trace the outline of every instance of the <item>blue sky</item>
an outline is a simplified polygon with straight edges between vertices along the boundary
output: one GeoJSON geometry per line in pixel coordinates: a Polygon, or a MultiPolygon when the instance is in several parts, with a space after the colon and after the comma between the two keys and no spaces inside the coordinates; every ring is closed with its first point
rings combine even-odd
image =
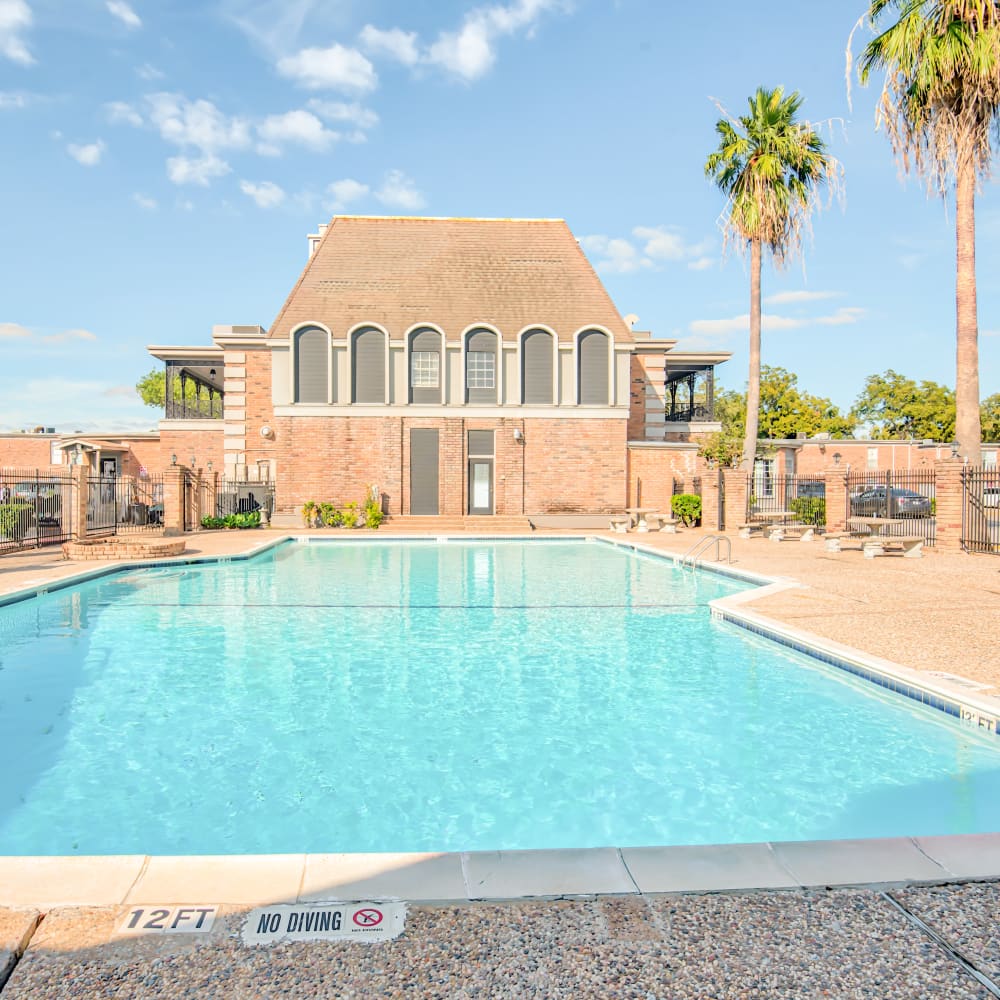
{"type": "MultiPolygon", "coordinates": [[[[335,213],[567,218],[622,312],[639,315],[638,328],[681,341],[679,348],[733,351],[718,375],[726,388],[744,387],[749,277],[741,256],[724,252],[718,221],[723,199],[703,174],[720,106],[741,115],[755,87],[780,85],[804,94],[803,117],[819,124],[844,171],[845,199],[818,214],[802,260],[764,273],[764,361],[797,372],[802,388],[849,408],[867,376],[891,367],[913,378],[954,382],[954,235],[952,210],[914,178],[902,183],[886,137],[873,129],[877,88],[845,87],[845,46],[864,3],[807,4],[724,2],[711,8],[645,0],[503,0],[482,4],[434,0],[0,0],[0,234],[0,431],[45,424],[63,431],[153,428],[159,416],[136,400],[134,381],[154,366],[147,344],[207,344],[213,323],[270,324],[306,261],[306,234],[335,213]]],[[[981,396],[1000,391],[1000,183],[987,181],[977,203],[981,396]]]]}

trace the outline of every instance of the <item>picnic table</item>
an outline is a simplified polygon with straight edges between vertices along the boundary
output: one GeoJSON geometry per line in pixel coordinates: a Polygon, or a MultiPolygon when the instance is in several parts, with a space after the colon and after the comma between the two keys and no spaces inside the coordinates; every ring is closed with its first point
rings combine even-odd
{"type": "Polygon", "coordinates": [[[626,512],[632,519],[629,526],[630,528],[635,527],[637,531],[643,532],[649,530],[646,521],[646,515],[654,514],[660,509],[656,507],[626,507],[626,512]]]}
{"type": "Polygon", "coordinates": [[[907,526],[911,519],[873,516],[856,516],[847,518],[846,524],[854,531],[869,533],[861,538],[864,557],[871,558],[885,554],[887,550],[900,548],[904,557],[917,558],[922,557],[923,537],[918,535],[893,534],[892,529],[897,526],[907,526]]]}

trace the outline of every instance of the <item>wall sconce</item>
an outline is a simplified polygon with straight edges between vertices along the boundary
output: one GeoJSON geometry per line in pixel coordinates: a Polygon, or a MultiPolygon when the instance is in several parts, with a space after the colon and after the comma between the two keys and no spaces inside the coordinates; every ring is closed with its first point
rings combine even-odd
{"type": "Polygon", "coordinates": [[[524,438],[523,433],[520,428],[514,428],[513,433],[514,440],[517,442],[523,442],[524,438]]]}
{"type": "Polygon", "coordinates": [[[213,469],[213,463],[210,459],[207,463],[207,470],[210,474],[211,473],[213,469]]]}
{"type": "Polygon", "coordinates": [[[171,465],[176,467],[177,463],[177,457],[176,453],[175,453],[171,455],[171,465]]]}
{"type": "Polygon", "coordinates": [[[190,466],[193,470],[194,469],[196,464],[196,456],[192,455],[190,459],[190,466]]]}
{"type": "Polygon", "coordinates": [[[953,440],[950,446],[951,452],[951,457],[957,460],[960,447],[958,440],[953,440]]]}
{"type": "Polygon", "coordinates": [[[216,373],[217,373],[215,368],[211,368],[209,372],[209,374],[210,378],[214,379],[216,377],[216,373]]]}
{"type": "Polygon", "coordinates": [[[842,457],[841,453],[836,452],[832,455],[835,466],[839,466],[841,461],[842,457]]]}
{"type": "Polygon", "coordinates": [[[268,440],[272,439],[274,435],[274,431],[271,427],[267,425],[262,425],[259,432],[261,437],[268,440]]]}

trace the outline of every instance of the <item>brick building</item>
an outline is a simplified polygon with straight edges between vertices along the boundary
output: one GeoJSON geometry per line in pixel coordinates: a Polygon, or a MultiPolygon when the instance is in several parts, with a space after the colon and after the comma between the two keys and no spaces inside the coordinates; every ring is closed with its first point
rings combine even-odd
{"type": "Polygon", "coordinates": [[[695,434],[719,429],[712,419],[714,367],[729,354],[679,354],[674,343],[636,332],[617,310],[564,220],[337,217],[310,237],[308,263],[270,327],[216,326],[211,346],[148,348],[167,365],[167,411],[160,425],[162,454],[239,479],[270,479],[276,484],[275,513],[292,517],[306,500],[344,502],[363,499],[374,485],[391,515],[530,515],[621,511],[629,497],[629,439],[684,451],[684,463],[692,464],[695,434]]]}

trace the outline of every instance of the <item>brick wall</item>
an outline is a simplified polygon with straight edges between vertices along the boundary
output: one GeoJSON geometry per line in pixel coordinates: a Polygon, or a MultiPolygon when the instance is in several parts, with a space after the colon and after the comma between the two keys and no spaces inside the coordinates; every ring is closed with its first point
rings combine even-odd
{"type": "Polygon", "coordinates": [[[651,446],[629,446],[628,451],[628,505],[655,506],[666,512],[669,508],[675,478],[684,483],[684,491],[689,491],[688,487],[693,485],[695,478],[702,475],[707,467],[697,453],[697,444],[683,450],[651,446]]]}
{"type": "Polygon", "coordinates": [[[625,421],[619,420],[413,418],[409,417],[276,417],[273,422],[277,460],[276,509],[282,513],[297,512],[304,501],[362,502],[370,485],[377,485],[390,514],[409,514],[409,431],[413,428],[439,429],[439,510],[442,515],[461,515],[467,510],[467,435],[470,430],[494,430],[494,512],[512,515],[558,512],[604,512],[623,509],[625,498],[625,421]],[[515,439],[514,428],[521,430],[523,443],[515,439]]]}
{"type": "Polygon", "coordinates": [[[50,465],[51,442],[56,438],[17,434],[0,436],[0,467],[25,469],[46,468],[50,465]]]}
{"type": "Polygon", "coordinates": [[[214,421],[218,426],[210,429],[188,430],[177,430],[169,427],[169,422],[165,421],[161,426],[160,455],[157,471],[161,471],[171,466],[171,456],[176,454],[177,464],[190,467],[192,456],[195,460],[194,468],[207,469],[209,460],[213,463],[213,469],[221,469],[223,465],[223,429],[221,421],[214,421]]]}

